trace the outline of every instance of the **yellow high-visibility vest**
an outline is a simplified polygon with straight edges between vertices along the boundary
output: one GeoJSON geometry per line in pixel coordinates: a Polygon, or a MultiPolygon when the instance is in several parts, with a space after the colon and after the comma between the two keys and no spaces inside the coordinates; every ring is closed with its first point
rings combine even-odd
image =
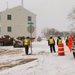
{"type": "Polygon", "coordinates": [[[50,44],[54,44],[54,39],[53,38],[49,40],[50,42],[50,44]]]}
{"type": "Polygon", "coordinates": [[[24,39],[24,45],[29,45],[30,43],[30,39],[24,39]]]}
{"type": "Polygon", "coordinates": [[[58,44],[61,44],[62,42],[62,40],[60,38],[58,41],[58,44]]]}

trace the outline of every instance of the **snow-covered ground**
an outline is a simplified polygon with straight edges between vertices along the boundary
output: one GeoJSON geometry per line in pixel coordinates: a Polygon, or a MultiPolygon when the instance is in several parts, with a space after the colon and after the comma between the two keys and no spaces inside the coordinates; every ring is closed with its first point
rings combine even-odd
{"type": "MultiPolygon", "coordinates": [[[[23,64],[18,65],[10,68],[6,68],[0,69],[0,74],[1,75],[75,75],[75,60],[72,54],[72,52],[71,54],[68,48],[65,44],[64,45],[65,55],[63,56],[58,56],[58,52],[54,53],[50,53],[50,47],[48,45],[47,40],[43,40],[40,42],[34,41],[32,44],[32,55],[25,55],[25,51],[24,48],[14,48],[11,46],[4,47],[0,47],[0,50],[4,52],[2,53],[0,53],[0,68],[6,63],[7,64],[11,64],[9,65],[14,64],[21,62],[20,61],[20,59],[36,58],[38,59],[31,62],[29,62],[25,64],[22,62],[23,64]]],[[[58,50],[57,45],[55,46],[56,50],[57,52],[58,50]]],[[[31,47],[29,50],[29,53],[31,53],[31,47]]],[[[63,44],[64,42],[64,41],[63,39],[63,44]]]]}

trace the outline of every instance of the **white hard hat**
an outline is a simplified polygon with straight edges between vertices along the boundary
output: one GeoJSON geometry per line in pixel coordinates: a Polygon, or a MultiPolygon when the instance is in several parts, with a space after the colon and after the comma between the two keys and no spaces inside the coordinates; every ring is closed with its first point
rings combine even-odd
{"type": "Polygon", "coordinates": [[[52,35],[49,36],[52,37],[52,35]]]}

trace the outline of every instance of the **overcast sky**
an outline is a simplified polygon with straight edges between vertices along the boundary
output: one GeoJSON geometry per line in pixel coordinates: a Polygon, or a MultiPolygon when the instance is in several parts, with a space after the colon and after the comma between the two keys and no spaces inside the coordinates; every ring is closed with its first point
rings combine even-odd
{"type": "MultiPolygon", "coordinates": [[[[75,0],[23,0],[24,2],[24,8],[25,8],[29,10],[37,15],[36,20],[36,25],[37,35],[41,35],[41,33],[42,29],[47,28],[54,28],[60,31],[64,31],[68,30],[68,27],[70,24],[69,20],[67,19],[68,15],[75,6],[75,0]]],[[[6,9],[7,7],[7,3],[6,5],[7,1],[8,1],[8,7],[11,8],[16,6],[21,5],[21,0],[4,0],[0,0],[0,11],[2,11],[6,9]]]]}

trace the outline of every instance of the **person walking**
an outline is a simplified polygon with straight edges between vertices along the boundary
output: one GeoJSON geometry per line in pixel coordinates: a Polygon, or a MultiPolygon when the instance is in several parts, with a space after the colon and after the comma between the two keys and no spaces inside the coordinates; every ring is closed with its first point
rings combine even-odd
{"type": "Polygon", "coordinates": [[[25,52],[27,56],[28,54],[30,42],[30,39],[31,38],[27,37],[25,38],[23,44],[24,42],[25,52]]]}
{"type": "Polygon", "coordinates": [[[53,37],[51,35],[48,41],[48,43],[50,47],[50,51],[52,54],[53,51],[56,52],[55,49],[55,41],[53,37]]]}

